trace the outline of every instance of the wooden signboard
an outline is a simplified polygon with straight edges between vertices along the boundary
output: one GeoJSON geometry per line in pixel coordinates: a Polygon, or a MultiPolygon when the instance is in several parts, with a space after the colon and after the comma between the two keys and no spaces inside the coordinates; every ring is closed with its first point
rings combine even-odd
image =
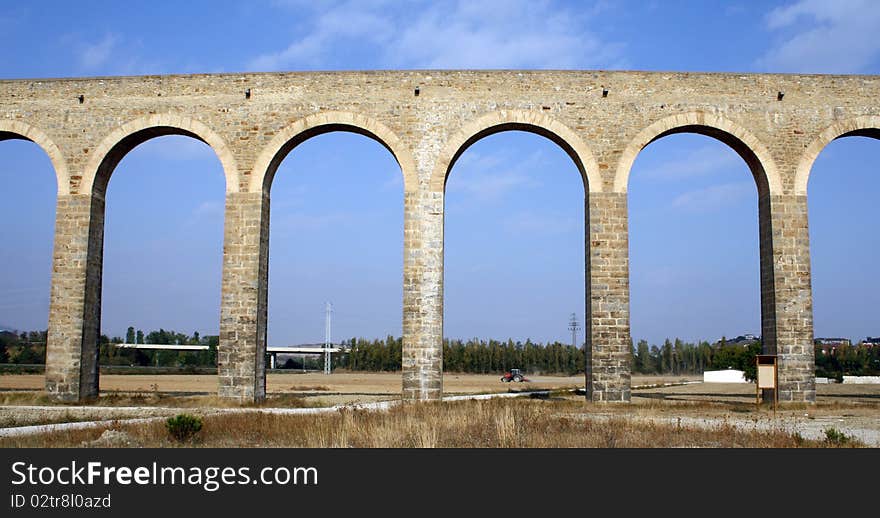
{"type": "Polygon", "coordinates": [[[778,382],[778,368],[777,355],[756,355],[757,376],[756,391],[756,404],[759,404],[761,400],[761,393],[762,389],[769,389],[773,391],[774,405],[774,411],[778,400],[778,392],[777,388],[778,382]]]}

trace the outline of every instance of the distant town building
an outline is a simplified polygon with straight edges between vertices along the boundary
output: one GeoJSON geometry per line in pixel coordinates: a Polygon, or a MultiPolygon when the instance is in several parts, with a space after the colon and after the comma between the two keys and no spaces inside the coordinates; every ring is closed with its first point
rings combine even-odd
{"type": "Polygon", "coordinates": [[[838,347],[847,346],[851,346],[851,340],[843,338],[818,337],[814,339],[814,344],[820,347],[821,353],[825,355],[834,354],[838,347]]]}
{"type": "Polygon", "coordinates": [[[745,334],[736,337],[730,338],[723,338],[716,341],[714,345],[720,345],[723,340],[726,344],[731,345],[737,345],[748,346],[748,345],[759,341],[761,338],[753,334],[745,334]]]}
{"type": "Polygon", "coordinates": [[[844,338],[832,338],[818,337],[814,340],[816,345],[838,345],[836,346],[845,345],[851,345],[851,340],[844,338]]]}
{"type": "MultiPolygon", "coordinates": [[[[320,356],[326,344],[322,343],[305,343],[291,346],[282,346],[274,347],[269,351],[270,359],[270,368],[288,368],[292,364],[297,364],[303,367],[305,366],[305,356],[320,356]],[[283,352],[284,348],[297,349],[295,352],[283,352]]],[[[346,352],[350,349],[349,345],[344,343],[336,344],[330,343],[331,349],[337,349],[341,352],[346,352]]]]}
{"type": "Polygon", "coordinates": [[[876,346],[880,347],[880,337],[871,337],[869,336],[858,345],[863,347],[872,348],[876,346]]]}
{"type": "Polygon", "coordinates": [[[705,371],[703,373],[703,383],[747,383],[744,373],[744,371],[732,369],[725,369],[727,370],[705,371]]]}

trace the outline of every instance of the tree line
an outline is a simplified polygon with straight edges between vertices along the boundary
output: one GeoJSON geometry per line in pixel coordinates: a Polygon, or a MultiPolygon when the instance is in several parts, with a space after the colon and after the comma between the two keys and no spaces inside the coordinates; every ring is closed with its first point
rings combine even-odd
{"type": "Polygon", "coordinates": [[[863,376],[875,376],[880,375],[880,346],[841,345],[836,347],[833,352],[825,353],[820,346],[815,346],[815,354],[816,376],[832,378],[840,382],[844,375],[863,376]]]}
{"type": "MultiPolygon", "coordinates": [[[[216,366],[216,353],[219,342],[219,336],[201,336],[197,331],[190,335],[161,329],[147,333],[129,326],[125,339],[101,335],[99,341],[99,364],[110,366],[146,366],[175,367],[216,366]],[[143,344],[205,345],[209,349],[198,351],[148,350],[128,348],[119,348],[112,344],[124,343],[143,344]]],[[[21,364],[45,364],[47,336],[47,331],[31,331],[18,334],[10,332],[0,332],[0,363],[21,364]]]]}
{"type": "Polygon", "coordinates": [[[133,327],[128,327],[124,343],[136,344],[200,345],[209,347],[205,350],[191,351],[157,350],[125,348],[117,348],[114,344],[123,343],[122,337],[109,337],[102,335],[99,344],[99,364],[104,365],[177,367],[216,366],[217,348],[219,344],[219,335],[202,336],[196,331],[189,335],[173,331],[167,331],[161,328],[157,331],[152,331],[146,334],[141,330],[137,330],[133,327]]]}
{"type": "MultiPolygon", "coordinates": [[[[443,339],[443,371],[481,374],[500,373],[512,368],[518,368],[532,374],[576,375],[585,372],[585,354],[583,348],[557,342],[505,341],[475,339],[443,339]]],[[[713,344],[706,341],[694,343],[668,339],[661,345],[650,345],[643,339],[631,348],[629,359],[632,372],[647,375],[698,375],[707,370],[735,369],[744,371],[747,379],[755,379],[755,355],[762,353],[760,340],[747,343],[731,342],[723,339],[713,344]]],[[[101,365],[177,367],[216,367],[219,336],[202,336],[197,332],[187,334],[161,329],[147,333],[129,326],[125,338],[101,335],[99,345],[99,361],[101,365]],[[152,350],[119,348],[114,345],[122,342],[136,344],[206,345],[206,350],[196,351],[152,350]]],[[[389,335],[383,339],[352,338],[341,343],[346,353],[332,355],[332,368],[354,371],[401,371],[402,338],[389,335]]],[[[880,375],[880,347],[844,345],[827,354],[817,345],[815,349],[816,376],[842,379],[842,375],[880,375]]],[[[0,332],[0,363],[21,364],[45,364],[47,331],[32,331],[23,333],[0,332]]],[[[299,359],[292,359],[278,367],[295,368],[304,367],[299,359]]],[[[312,359],[309,368],[322,368],[323,360],[312,359]]]]}
{"type": "MultiPolygon", "coordinates": [[[[582,349],[557,342],[542,344],[528,340],[522,342],[475,339],[465,341],[458,339],[444,339],[443,344],[443,363],[445,371],[486,374],[503,372],[511,368],[519,368],[531,373],[557,373],[571,375],[584,372],[584,354],[582,349]]],[[[399,371],[401,367],[402,338],[389,336],[382,340],[368,340],[361,338],[353,338],[343,342],[343,346],[348,348],[348,354],[340,355],[335,365],[354,371],[399,371]]]]}
{"type": "Polygon", "coordinates": [[[756,376],[755,356],[761,354],[762,346],[761,341],[742,342],[729,342],[724,338],[714,344],[704,341],[696,343],[685,342],[677,338],[674,341],[667,338],[662,346],[653,345],[649,346],[647,341],[641,339],[632,352],[632,371],[639,374],[688,375],[698,375],[707,370],[720,370],[731,369],[742,370],[747,380],[754,380],[756,376]]]}
{"type": "MultiPolygon", "coordinates": [[[[546,343],[513,341],[483,340],[474,338],[469,340],[444,339],[443,362],[445,371],[482,374],[503,372],[511,368],[520,368],[528,373],[574,375],[585,372],[585,354],[583,350],[557,341],[546,343]]],[[[737,369],[744,371],[747,379],[755,379],[755,356],[761,352],[761,343],[729,343],[724,339],[715,344],[704,341],[695,344],[667,339],[662,346],[650,346],[646,340],[640,340],[636,347],[632,347],[629,359],[633,372],[643,374],[682,375],[697,375],[709,370],[737,369]]],[[[350,370],[365,371],[400,371],[401,339],[389,336],[384,340],[351,339],[342,344],[350,347],[349,354],[341,357],[336,365],[350,370]]]]}

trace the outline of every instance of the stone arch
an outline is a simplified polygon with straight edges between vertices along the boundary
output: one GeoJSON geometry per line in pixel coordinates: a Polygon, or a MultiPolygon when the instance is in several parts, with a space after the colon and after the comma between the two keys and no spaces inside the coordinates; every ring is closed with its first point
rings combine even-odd
{"type": "Polygon", "coordinates": [[[806,196],[809,178],[814,162],[823,149],[833,140],[849,136],[865,136],[880,139],[880,116],[860,116],[854,118],[838,121],[826,129],[807,146],[798,163],[795,174],[794,194],[806,196]]]}
{"type": "Polygon", "coordinates": [[[182,135],[192,137],[205,143],[213,149],[223,167],[227,193],[239,191],[238,170],[234,156],[224,139],[202,122],[184,116],[171,113],[162,113],[145,116],[122,125],[109,134],[94,150],[83,173],[78,193],[104,194],[109,178],[119,161],[136,146],[156,137],[170,135],[182,135]]]}
{"type": "Polygon", "coordinates": [[[637,156],[648,144],[668,135],[679,133],[696,133],[714,138],[728,145],[744,159],[754,175],[759,191],[774,194],[781,194],[782,185],[776,165],[767,147],[748,131],[729,120],[723,117],[703,112],[689,112],[666,117],[655,122],[639,132],[624,150],[620,158],[614,179],[614,192],[623,193],[627,191],[629,177],[632,166],[637,156]]]}
{"type": "Polygon", "coordinates": [[[520,110],[498,110],[484,115],[468,123],[449,139],[440,154],[430,180],[430,187],[432,192],[443,192],[449,173],[457,160],[466,149],[479,140],[487,136],[505,131],[516,130],[534,133],[545,137],[557,144],[571,157],[581,174],[586,192],[602,192],[602,181],[596,161],[590,149],[576,133],[560,122],[540,112],[520,110]]]}
{"type": "Polygon", "coordinates": [[[248,189],[251,193],[259,192],[268,193],[278,167],[287,155],[297,146],[312,137],[336,131],[343,131],[361,134],[378,142],[394,156],[402,171],[405,192],[418,190],[418,183],[414,159],[408,148],[392,130],[377,120],[361,114],[339,111],[328,111],[310,115],[296,121],[280,130],[263,149],[257,158],[251,173],[248,189]]]}
{"type": "Polygon", "coordinates": [[[31,125],[16,120],[0,120],[0,140],[21,139],[33,142],[40,146],[49,157],[55,171],[58,195],[66,195],[70,193],[70,176],[65,158],[56,144],[42,131],[31,125]]]}

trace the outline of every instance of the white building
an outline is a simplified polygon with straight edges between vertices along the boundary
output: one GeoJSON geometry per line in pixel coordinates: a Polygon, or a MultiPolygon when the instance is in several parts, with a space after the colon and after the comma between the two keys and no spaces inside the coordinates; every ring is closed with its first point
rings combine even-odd
{"type": "Polygon", "coordinates": [[[725,370],[709,371],[704,371],[703,376],[703,383],[748,383],[744,376],[744,372],[740,370],[730,369],[725,370]]]}

